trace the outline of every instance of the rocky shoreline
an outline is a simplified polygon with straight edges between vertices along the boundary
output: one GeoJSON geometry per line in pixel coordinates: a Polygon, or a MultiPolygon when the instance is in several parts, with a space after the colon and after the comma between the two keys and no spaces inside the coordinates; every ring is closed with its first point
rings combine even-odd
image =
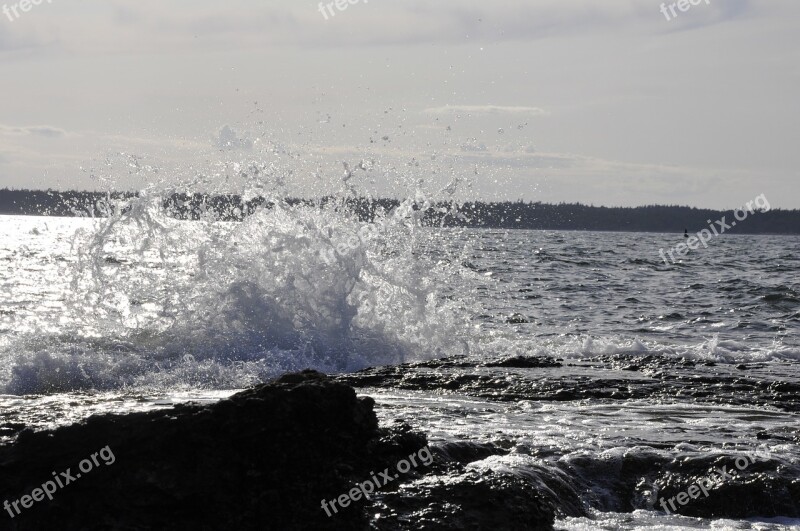
{"type": "MultiPolygon", "coordinates": [[[[714,407],[753,407],[788,415],[800,412],[800,383],[779,369],[758,362],[737,365],[702,362],[631,352],[568,360],[542,356],[526,356],[479,362],[460,357],[368,369],[336,377],[338,381],[360,388],[436,393],[442,396],[465,396],[498,403],[606,401],[625,407],[634,399],[652,404],[678,402],[714,407]]],[[[626,513],[639,509],[665,512],[660,502],[674,500],[666,508],[671,513],[704,518],[761,518],[783,517],[800,518],[800,466],[786,455],[764,453],[751,447],[751,462],[741,471],[733,466],[747,448],[717,448],[715,452],[701,451],[702,441],[686,440],[686,446],[697,448],[682,454],[664,454],[672,446],[632,441],[630,450],[611,459],[598,455],[572,456],[548,455],[548,468],[529,464],[545,458],[547,452],[517,444],[464,444],[478,450],[470,459],[474,462],[492,455],[532,456],[521,475],[527,476],[555,495],[551,497],[557,516],[580,516],[588,510],[626,513]],[[733,473],[711,487],[707,496],[699,496],[684,506],[675,502],[679,495],[723,469],[733,473]]],[[[800,428],[788,418],[779,430],[753,432],[753,440],[800,448],[800,428]]]]}
{"type": "Polygon", "coordinates": [[[353,388],[312,371],[287,375],[209,406],[184,405],[154,412],[95,416],[81,423],[51,431],[22,431],[14,444],[0,448],[0,500],[17,500],[67,468],[75,477],[79,463],[97,449],[107,447],[114,451],[115,461],[73,480],[47,499],[11,518],[6,511],[0,520],[0,528],[12,530],[59,530],[150,529],[168,530],[271,529],[470,529],[503,528],[551,529],[555,509],[530,486],[515,478],[471,473],[440,449],[431,466],[418,468],[381,490],[381,495],[355,502],[329,518],[321,507],[321,500],[334,498],[428,444],[425,437],[400,422],[389,428],[379,428],[371,398],[358,398],[353,388]],[[422,477],[432,479],[407,491],[404,485],[422,477]]]}
{"type": "MultiPolygon", "coordinates": [[[[460,358],[374,369],[333,377],[310,371],[287,375],[210,405],[183,404],[169,409],[122,415],[97,415],[77,424],[50,431],[22,430],[14,443],[0,447],[0,501],[19,501],[63,470],[77,471],[80,463],[102,447],[114,452],[113,463],[98,467],[55,492],[51,497],[17,513],[7,509],[0,518],[0,530],[87,530],[348,529],[359,530],[432,529],[551,530],[557,517],[586,516],[591,510],[629,512],[638,509],[659,510],[657,498],[679,496],[711,471],[731,464],[736,454],[707,453],[672,458],[640,447],[612,461],[595,454],[545,461],[537,449],[507,442],[445,441],[430,446],[432,461],[402,472],[368,498],[348,500],[333,514],[323,508],[322,500],[335,500],[428,445],[427,437],[398,418],[380,427],[372,398],[358,396],[356,389],[407,389],[446,394],[455,393],[501,402],[600,399],[661,398],[671,393],[685,396],[687,400],[725,403],[766,403],[787,413],[799,410],[793,382],[772,381],[753,374],[759,367],[722,367],[713,378],[696,379],[687,363],[634,354],[599,357],[559,373],[567,362],[544,357],[514,358],[478,364],[460,358]],[[515,469],[468,466],[493,457],[518,457],[522,464],[515,469]],[[597,376],[606,369],[608,378],[597,376]]],[[[780,456],[765,456],[741,474],[715,486],[707,496],[675,511],[688,516],[741,518],[772,516],[800,517],[800,469],[780,456]]],[[[800,440],[797,428],[789,426],[781,432],[758,434],[758,438],[796,445],[800,440]]]]}

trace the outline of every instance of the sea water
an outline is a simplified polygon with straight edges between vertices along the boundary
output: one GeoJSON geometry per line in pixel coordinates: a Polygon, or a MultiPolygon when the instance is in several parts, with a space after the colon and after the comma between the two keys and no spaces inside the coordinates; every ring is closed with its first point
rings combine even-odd
{"type": "MultiPolygon", "coordinates": [[[[146,410],[185,401],[212,401],[287,371],[313,368],[332,374],[458,355],[478,362],[498,357],[544,355],[565,361],[561,368],[524,370],[486,369],[499,379],[599,378],[596,359],[617,354],[639,354],[692,363],[685,377],[715,377],[743,365],[766,382],[800,382],[800,257],[800,238],[725,235],[673,265],[661,262],[657,250],[673,245],[681,235],[425,228],[409,204],[382,217],[381,230],[359,239],[364,222],[334,209],[275,205],[238,222],[180,221],[165,214],[158,199],[141,198],[111,219],[0,216],[0,377],[1,433],[8,441],[22,424],[35,429],[72,423],[94,413],[146,410]]],[[[462,440],[496,442],[538,451],[487,459],[470,465],[518,473],[586,455],[612,460],[626,452],[694,453],[737,444],[757,446],[756,432],[777,432],[798,425],[799,415],[780,404],[755,405],[700,403],[680,397],[653,399],[502,402],[433,390],[362,389],[377,400],[380,420],[404,419],[429,435],[432,442],[462,440]]],[[[601,492],[585,494],[594,518],[562,518],[559,529],[788,529],[799,524],[786,518],[755,522],[690,519],[638,508],[634,513],[609,511],[601,492]]],[[[768,450],[787,466],[798,467],[800,456],[796,443],[772,442],[768,450]]],[[[797,406],[799,397],[784,397],[797,406]]]]}

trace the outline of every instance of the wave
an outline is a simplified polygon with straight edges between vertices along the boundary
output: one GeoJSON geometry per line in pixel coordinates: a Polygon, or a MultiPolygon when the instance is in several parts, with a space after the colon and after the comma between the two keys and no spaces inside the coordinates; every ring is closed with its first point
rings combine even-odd
{"type": "Polygon", "coordinates": [[[480,352],[482,356],[499,353],[510,356],[525,356],[536,355],[567,359],[582,359],[621,354],[641,354],[700,362],[709,362],[725,364],[780,362],[800,362],[800,349],[789,345],[784,345],[777,341],[768,346],[759,346],[742,341],[722,340],[717,333],[704,341],[686,344],[681,344],[621,337],[599,337],[582,334],[581,335],[550,337],[538,337],[534,339],[512,339],[500,337],[493,337],[476,339],[476,344],[471,347],[472,352],[480,352]]]}
{"type": "Polygon", "coordinates": [[[419,225],[414,202],[408,200],[392,213],[382,213],[375,223],[365,223],[336,205],[325,207],[290,206],[278,201],[273,208],[263,208],[240,223],[205,221],[176,221],[165,213],[157,196],[134,199],[123,212],[75,235],[75,257],[63,322],[69,323],[57,334],[31,333],[7,345],[2,392],[15,394],[158,387],[242,388],[291,370],[313,368],[330,373],[466,353],[470,350],[464,324],[469,295],[452,284],[466,273],[457,260],[432,262],[418,251],[427,236],[419,225]]]}

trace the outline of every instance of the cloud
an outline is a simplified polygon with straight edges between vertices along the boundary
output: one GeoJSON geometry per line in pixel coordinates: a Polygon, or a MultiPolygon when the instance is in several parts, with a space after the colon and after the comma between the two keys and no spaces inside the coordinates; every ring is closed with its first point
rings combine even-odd
{"type": "Polygon", "coordinates": [[[641,11],[629,0],[607,0],[600,5],[594,0],[539,0],[534,4],[525,0],[494,0],[490,3],[467,5],[461,0],[386,2],[368,2],[352,5],[326,20],[319,11],[316,3],[292,3],[273,0],[255,5],[250,0],[234,0],[224,3],[208,0],[182,1],[183,9],[169,3],[133,3],[126,0],[86,0],[76,5],[56,3],[25,18],[25,24],[13,38],[3,35],[4,28],[0,27],[0,49],[14,50],[55,45],[66,49],[97,53],[143,51],[160,54],[165,49],[208,47],[212,49],[261,48],[265,45],[298,45],[304,47],[412,45],[416,46],[433,43],[463,43],[465,38],[475,41],[494,43],[538,39],[570,33],[584,34],[592,29],[620,25],[626,20],[637,21],[641,11]]]}
{"type": "Polygon", "coordinates": [[[62,129],[49,126],[35,126],[26,128],[27,132],[32,135],[42,136],[50,138],[61,137],[66,135],[66,132],[62,129]]]}
{"type": "Polygon", "coordinates": [[[452,113],[481,114],[520,114],[538,116],[550,114],[545,110],[537,107],[517,106],[479,105],[447,105],[445,106],[425,109],[423,112],[431,114],[448,114],[452,113]]]}
{"type": "Polygon", "coordinates": [[[659,2],[652,6],[633,0],[572,0],[568,3],[561,0],[494,0],[490,3],[466,3],[461,0],[418,0],[352,3],[327,21],[318,10],[318,3],[293,3],[270,0],[254,5],[250,0],[230,0],[224,3],[208,0],[180,1],[185,7],[177,8],[175,3],[151,2],[132,3],[128,0],[86,0],[79,3],[56,3],[25,18],[24,25],[8,29],[11,24],[0,24],[0,50],[19,52],[36,48],[49,48],[100,54],[138,52],[162,54],[164,49],[208,51],[262,49],[266,46],[298,47],[302,49],[361,46],[420,46],[430,44],[507,43],[580,36],[635,27],[664,33],[756,16],[768,8],[749,0],[726,0],[695,8],[696,13],[669,24],[658,11],[659,2]]]}
{"type": "Polygon", "coordinates": [[[48,138],[57,138],[66,136],[66,131],[60,128],[46,125],[36,126],[19,127],[0,125],[0,134],[12,136],[38,136],[48,138]]]}

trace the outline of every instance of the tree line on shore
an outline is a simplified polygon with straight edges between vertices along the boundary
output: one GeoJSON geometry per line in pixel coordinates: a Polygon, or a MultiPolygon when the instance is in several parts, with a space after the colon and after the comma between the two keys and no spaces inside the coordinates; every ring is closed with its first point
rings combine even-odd
{"type": "MultiPolygon", "coordinates": [[[[729,221],[734,219],[734,210],[722,211],[682,206],[652,205],[636,207],[614,207],[592,206],[576,203],[549,204],[538,202],[490,202],[476,201],[455,204],[442,202],[426,206],[422,216],[426,223],[434,226],[479,228],[659,232],[695,232],[724,217],[729,221]]],[[[139,194],[126,192],[43,191],[2,189],[0,193],[0,215],[21,215],[102,217],[107,216],[139,194]]],[[[272,203],[261,197],[245,200],[239,195],[173,193],[161,199],[162,207],[173,217],[186,220],[213,219],[224,221],[240,221],[260,208],[271,208],[272,203]]],[[[748,215],[746,222],[739,223],[732,232],[743,234],[800,234],[800,210],[773,209],[748,215]]],[[[381,211],[388,212],[400,205],[397,199],[336,198],[325,197],[318,199],[288,199],[284,201],[291,206],[304,205],[311,207],[332,204],[349,212],[363,220],[371,220],[381,211]]]]}

